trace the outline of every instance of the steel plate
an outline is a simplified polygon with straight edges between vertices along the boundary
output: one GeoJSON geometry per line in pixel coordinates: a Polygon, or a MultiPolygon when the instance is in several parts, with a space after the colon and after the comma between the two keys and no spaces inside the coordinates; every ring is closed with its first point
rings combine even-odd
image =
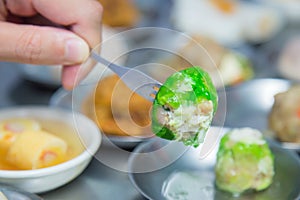
{"type": "MultiPolygon", "coordinates": [[[[260,199],[269,200],[277,199],[288,200],[294,200],[299,199],[300,189],[300,161],[297,155],[291,151],[282,148],[274,142],[269,142],[270,147],[275,156],[275,176],[273,182],[269,188],[260,192],[246,193],[234,198],[231,194],[218,190],[214,184],[214,167],[218,145],[213,150],[205,159],[199,159],[200,149],[190,148],[181,157],[171,164],[158,170],[150,171],[143,173],[133,173],[138,169],[145,168],[149,168],[149,162],[141,162],[146,152],[148,157],[147,161],[151,161],[153,169],[158,168],[162,163],[178,154],[180,150],[182,150],[180,143],[178,143],[178,150],[176,152],[176,148],[162,148],[170,143],[170,142],[158,139],[154,139],[137,147],[129,160],[129,168],[133,171],[129,175],[130,179],[137,189],[148,199],[163,199],[162,190],[164,182],[177,172],[185,173],[189,173],[195,177],[201,178],[205,180],[202,186],[210,189],[210,196],[204,195],[198,196],[197,199],[203,199],[208,200],[212,199],[223,200],[228,200],[232,199],[237,200],[260,199]],[[158,154],[154,152],[161,148],[158,154]]],[[[192,190],[196,190],[196,186],[190,184],[190,188],[181,188],[182,191],[186,191],[192,188],[192,190]]],[[[218,134],[215,128],[211,128],[208,134],[218,134]]],[[[178,199],[185,199],[184,196],[178,199]]],[[[181,181],[179,178],[175,181],[181,181]]]]}

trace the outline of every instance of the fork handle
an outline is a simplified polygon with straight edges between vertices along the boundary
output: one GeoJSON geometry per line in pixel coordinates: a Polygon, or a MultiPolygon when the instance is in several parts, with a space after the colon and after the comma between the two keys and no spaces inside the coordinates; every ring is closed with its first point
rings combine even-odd
{"type": "Polygon", "coordinates": [[[108,67],[115,73],[119,75],[120,77],[127,73],[129,70],[129,68],[121,66],[119,66],[111,62],[100,56],[96,53],[93,50],[91,53],[91,57],[97,61],[98,62],[108,67]]]}

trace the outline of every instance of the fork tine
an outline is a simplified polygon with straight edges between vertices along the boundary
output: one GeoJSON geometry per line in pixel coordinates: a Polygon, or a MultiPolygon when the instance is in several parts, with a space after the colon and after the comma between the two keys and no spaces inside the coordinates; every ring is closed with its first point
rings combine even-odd
{"type": "Polygon", "coordinates": [[[156,95],[158,91],[153,88],[158,86],[156,85],[158,84],[149,83],[151,84],[146,84],[139,87],[135,90],[133,91],[147,99],[148,100],[152,102],[155,98],[156,95]]]}

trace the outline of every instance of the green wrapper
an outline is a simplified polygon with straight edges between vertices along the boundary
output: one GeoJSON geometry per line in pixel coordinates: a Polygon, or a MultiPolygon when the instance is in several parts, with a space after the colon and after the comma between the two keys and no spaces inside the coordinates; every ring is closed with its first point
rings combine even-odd
{"type": "Polygon", "coordinates": [[[215,169],[216,175],[216,184],[218,188],[235,194],[239,194],[247,190],[252,189],[258,191],[265,189],[272,183],[274,172],[274,157],[268,145],[259,131],[254,129],[246,128],[241,129],[235,129],[225,135],[221,140],[217,156],[217,161],[215,169]]]}
{"type": "Polygon", "coordinates": [[[206,132],[211,124],[212,118],[217,109],[218,103],[218,96],[215,88],[208,73],[203,70],[199,67],[191,67],[175,73],[168,78],[159,90],[153,103],[152,114],[152,131],[159,137],[170,140],[175,140],[183,142],[186,145],[191,145],[196,147],[203,141],[206,132]]]}

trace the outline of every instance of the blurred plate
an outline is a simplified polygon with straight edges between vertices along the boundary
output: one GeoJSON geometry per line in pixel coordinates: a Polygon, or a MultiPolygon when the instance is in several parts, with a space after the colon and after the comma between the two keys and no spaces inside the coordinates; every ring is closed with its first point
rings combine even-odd
{"type": "MultiPolygon", "coordinates": [[[[85,87],[81,87],[76,89],[76,93],[80,93],[80,95],[73,95],[72,91],[66,91],[65,89],[61,88],[54,93],[51,98],[49,102],[49,106],[60,107],[71,110],[73,109],[84,114],[82,110],[82,106],[83,102],[88,96],[92,95],[92,88],[85,87]]],[[[125,148],[129,148],[129,149],[134,147],[139,143],[143,141],[148,138],[139,137],[123,136],[106,135],[103,137],[103,141],[107,144],[111,142],[119,147],[125,148]]]]}
{"type": "Polygon", "coordinates": [[[279,36],[267,43],[261,46],[258,50],[258,55],[260,55],[261,59],[265,61],[265,64],[267,68],[273,67],[276,72],[277,76],[296,81],[300,81],[299,73],[300,73],[299,59],[298,54],[300,46],[300,27],[290,27],[283,31],[279,36]],[[282,62],[284,58],[285,62],[282,62]]]}
{"type": "MultiPolygon", "coordinates": [[[[148,199],[163,199],[162,190],[165,181],[177,174],[181,173],[182,176],[177,179],[173,179],[172,186],[180,185],[183,187],[181,191],[194,191],[196,186],[187,180],[191,180],[196,177],[199,177],[199,181],[202,185],[205,191],[196,198],[208,200],[212,199],[223,200],[228,200],[232,199],[237,200],[258,199],[271,200],[275,199],[294,200],[298,199],[300,196],[300,170],[300,161],[296,154],[290,151],[283,149],[275,143],[269,142],[270,147],[275,156],[275,175],[274,180],[270,187],[263,191],[255,193],[246,193],[237,197],[233,197],[228,193],[223,192],[217,189],[214,184],[214,167],[216,160],[217,146],[215,146],[212,152],[205,159],[199,159],[200,149],[190,148],[178,159],[169,166],[157,170],[149,171],[145,173],[130,173],[129,175],[130,179],[136,188],[148,199]],[[180,184],[185,178],[186,184],[180,184]]],[[[176,146],[176,142],[169,142],[165,140],[154,139],[150,141],[142,144],[135,149],[129,160],[129,167],[132,172],[144,168],[148,168],[150,161],[154,170],[156,168],[163,162],[175,156],[181,148],[179,143],[177,143],[178,148],[162,148],[171,143],[176,146]],[[145,156],[147,156],[147,160],[141,162],[145,156]],[[160,148],[160,152],[156,150],[160,148]]],[[[211,128],[208,134],[216,134],[217,129],[211,128]]],[[[177,199],[186,199],[184,195],[177,199]]],[[[227,130],[224,128],[223,133],[227,130]]]]}
{"type": "Polygon", "coordinates": [[[250,1],[231,1],[235,3],[229,3],[225,6],[221,4],[213,4],[209,1],[199,0],[189,0],[183,1],[179,0],[175,0],[171,16],[175,27],[179,30],[192,34],[200,33],[210,37],[227,46],[238,46],[245,43],[259,44],[267,42],[272,38],[277,35],[280,30],[284,27],[285,21],[283,14],[276,9],[273,8],[260,3],[260,4],[250,1]],[[209,19],[209,23],[207,20],[197,20],[200,19],[209,19]],[[223,30],[225,26],[227,30],[223,30]]]}
{"type": "Polygon", "coordinates": [[[225,122],[225,125],[229,127],[245,127],[245,126],[259,129],[265,133],[265,136],[277,142],[284,148],[300,151],[300,144],[292,143],[283,143],[277,140],[273,133],[268,129],[268,116],[270,112],[274,102],[274,97],[277,93],[282,92],[288,90],[292,83],[292,82],[287,80],[281,79],[254,79],[238,86],[229,88],[226,92],[227,104],[227,110],[225,122]]]}
{"type": "Polygon", "coordinates": [[[288,20],[292,23],[299,23],[300,19],[300,2],[297,0],[255,0],[260,3],[264,3],[269,6],[277,8],[278,10],[283,12],[288,20]]]}

